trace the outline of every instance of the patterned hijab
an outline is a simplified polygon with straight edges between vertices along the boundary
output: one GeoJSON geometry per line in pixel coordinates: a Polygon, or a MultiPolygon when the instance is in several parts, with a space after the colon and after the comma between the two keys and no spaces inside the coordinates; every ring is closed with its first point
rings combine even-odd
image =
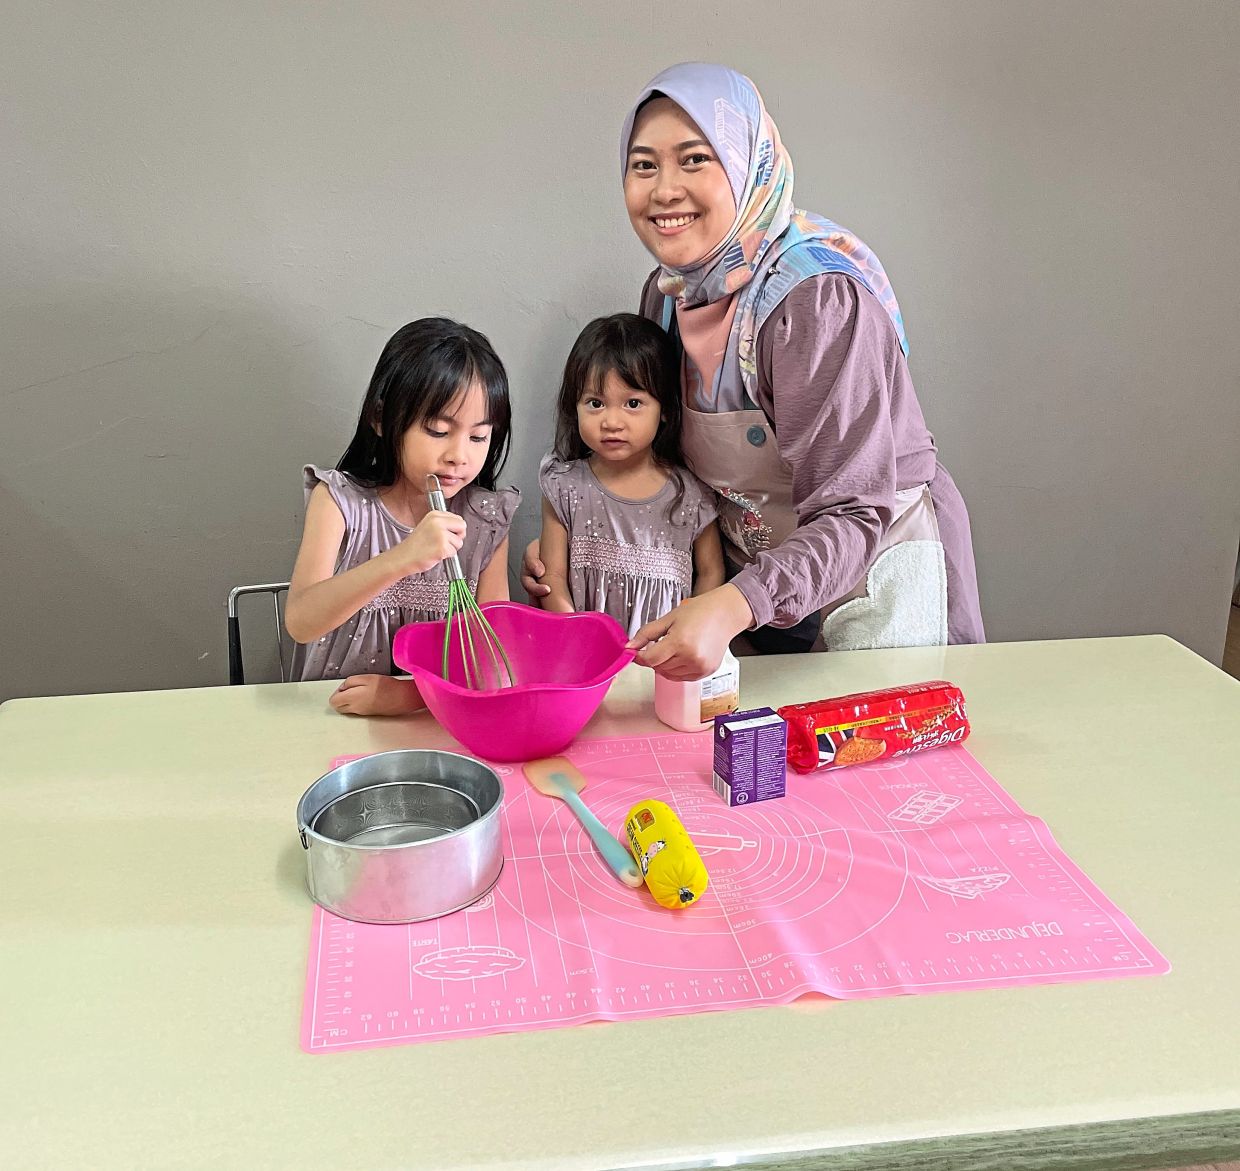
{"type": "MultiPolygon", "coordinates": [[[[840,272],[859,280],[880,302],[892,320],[906,355],[908,347],[900,310],[886,273],[875,254],[853,233],[826,218],[793,208],[793,164],[755,86],[748,78],[724,66],[685,62],[661,72],[643,89],[625,121],[621,137],[621,175],[627,174],[628,152],[638,108],[652,96],[666,95],[698,125],[724,166],[738,211],[728,235],[707,255],[689,266],[662,269],[658,289],[686,309],[739,294],[740,299],[712,401],[715,411],[738,410],[756,400],[756,338],[766,319],[796,284],[821,273],[840,272]]],[[[670,300],[663,325],[670,324],[670,300]]]]}

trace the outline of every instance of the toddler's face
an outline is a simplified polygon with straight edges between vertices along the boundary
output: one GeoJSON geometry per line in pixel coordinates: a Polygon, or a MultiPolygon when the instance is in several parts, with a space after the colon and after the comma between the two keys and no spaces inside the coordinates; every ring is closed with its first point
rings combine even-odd
{"type": "Polygon", "coordinates": [[[438,475],[445,497],[450,498],[477,478],[490,448],[492,428],[487,421],[487,401],[483,386],[475,382],[450,402],[441,416],[414,425],[403,436],[400,454],[401,472],[413,491],[426,492],[426,475],[438,475]]]}
{"type": "Polygon", "coordinates": [[[588,391],[577,403],[578,426],[583,442],[603,460],[621,462],[640,454],[652,446],[661,421],[661,412],[658,402],[650,393],[630,387],[615,371],[607,371],[599,391],[588,391]]]}

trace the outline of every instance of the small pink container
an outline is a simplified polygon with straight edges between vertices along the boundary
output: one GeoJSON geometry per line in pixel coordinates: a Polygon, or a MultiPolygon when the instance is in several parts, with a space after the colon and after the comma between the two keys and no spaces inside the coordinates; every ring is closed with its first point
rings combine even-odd
{"type": "Polygon", "coordinates": [[[416,623],[399,628],[393,641],[393,661],[411,674],[432,714],[450,734],[476,756],[499,762],[527,761],[557,754],[569,745],[597,710],[616,675],[634,659],[634,652],[624,648],[628,638],[622,626],[608,615],[591,612],[556,614],[514,602],[495,602],[482,607],[513,667],[515,687],[482,691],[465,688],[459,646],[453,641],[449,659],[449,679],[441,677],[445,621],[416,623]]]}

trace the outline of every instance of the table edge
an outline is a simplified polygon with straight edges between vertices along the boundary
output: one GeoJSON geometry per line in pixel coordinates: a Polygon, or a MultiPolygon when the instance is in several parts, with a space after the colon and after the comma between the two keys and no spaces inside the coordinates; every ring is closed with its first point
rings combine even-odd
{"type": "MultiPolygon", "coordinates": [[[[1240,1110],[1225,1110],[995,1132],[946,1135],[932,1138],[735,1157],[723,1156],[640,1164],[642,1171],[689,1171],[726,1166],[753,1171],[913,1171],[988,1171],[997,1167],[1011,1171],[1157,1171],[1240,1158],[1240,1110]]],[[[636,1171],[636,1164],[618,1164],[608,1171],[636,1171]]]]}

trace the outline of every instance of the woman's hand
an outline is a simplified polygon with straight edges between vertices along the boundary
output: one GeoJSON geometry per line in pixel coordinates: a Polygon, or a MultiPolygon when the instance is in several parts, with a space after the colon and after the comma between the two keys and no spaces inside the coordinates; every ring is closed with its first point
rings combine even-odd
{"type": "Polygon", "coordinates": [[[424,709],[426,705],[412,680],[377,674],[367,674],[347,677],[330,697],[330,706],[343,714],[366,716],[397,716],[409,714],[424,709]]]}
{"type": "Polygon", "coordinates": [[[732,638],[753,624],[753,614],[745,597],[735,586],[728,584],[684,601],[668,614],[642,627],[628,643],[629,648],[638,649],[636,661],[651,668],[666,678],[679,681],[699,680],[717,669],[732,638]]]}
{"type": "Polygon", "coordinates": [[[521,570],[521,583],[529,598],[531,605],[538,606],[541,599],[552,591],[549,586],[539,581],[545,572],[546,567],[540,559],[540,546],[538,540],[533,540],[527,546],[524,553],[521,570]]]}
{"type": "Polygon", "coordinates": [[[405,574],[421,573],[442,562],[461,549],[466,531],[466,523],[463,517],[450,512],[431,510],[418,524],[411,533],[391,552],[405,574]]]}

